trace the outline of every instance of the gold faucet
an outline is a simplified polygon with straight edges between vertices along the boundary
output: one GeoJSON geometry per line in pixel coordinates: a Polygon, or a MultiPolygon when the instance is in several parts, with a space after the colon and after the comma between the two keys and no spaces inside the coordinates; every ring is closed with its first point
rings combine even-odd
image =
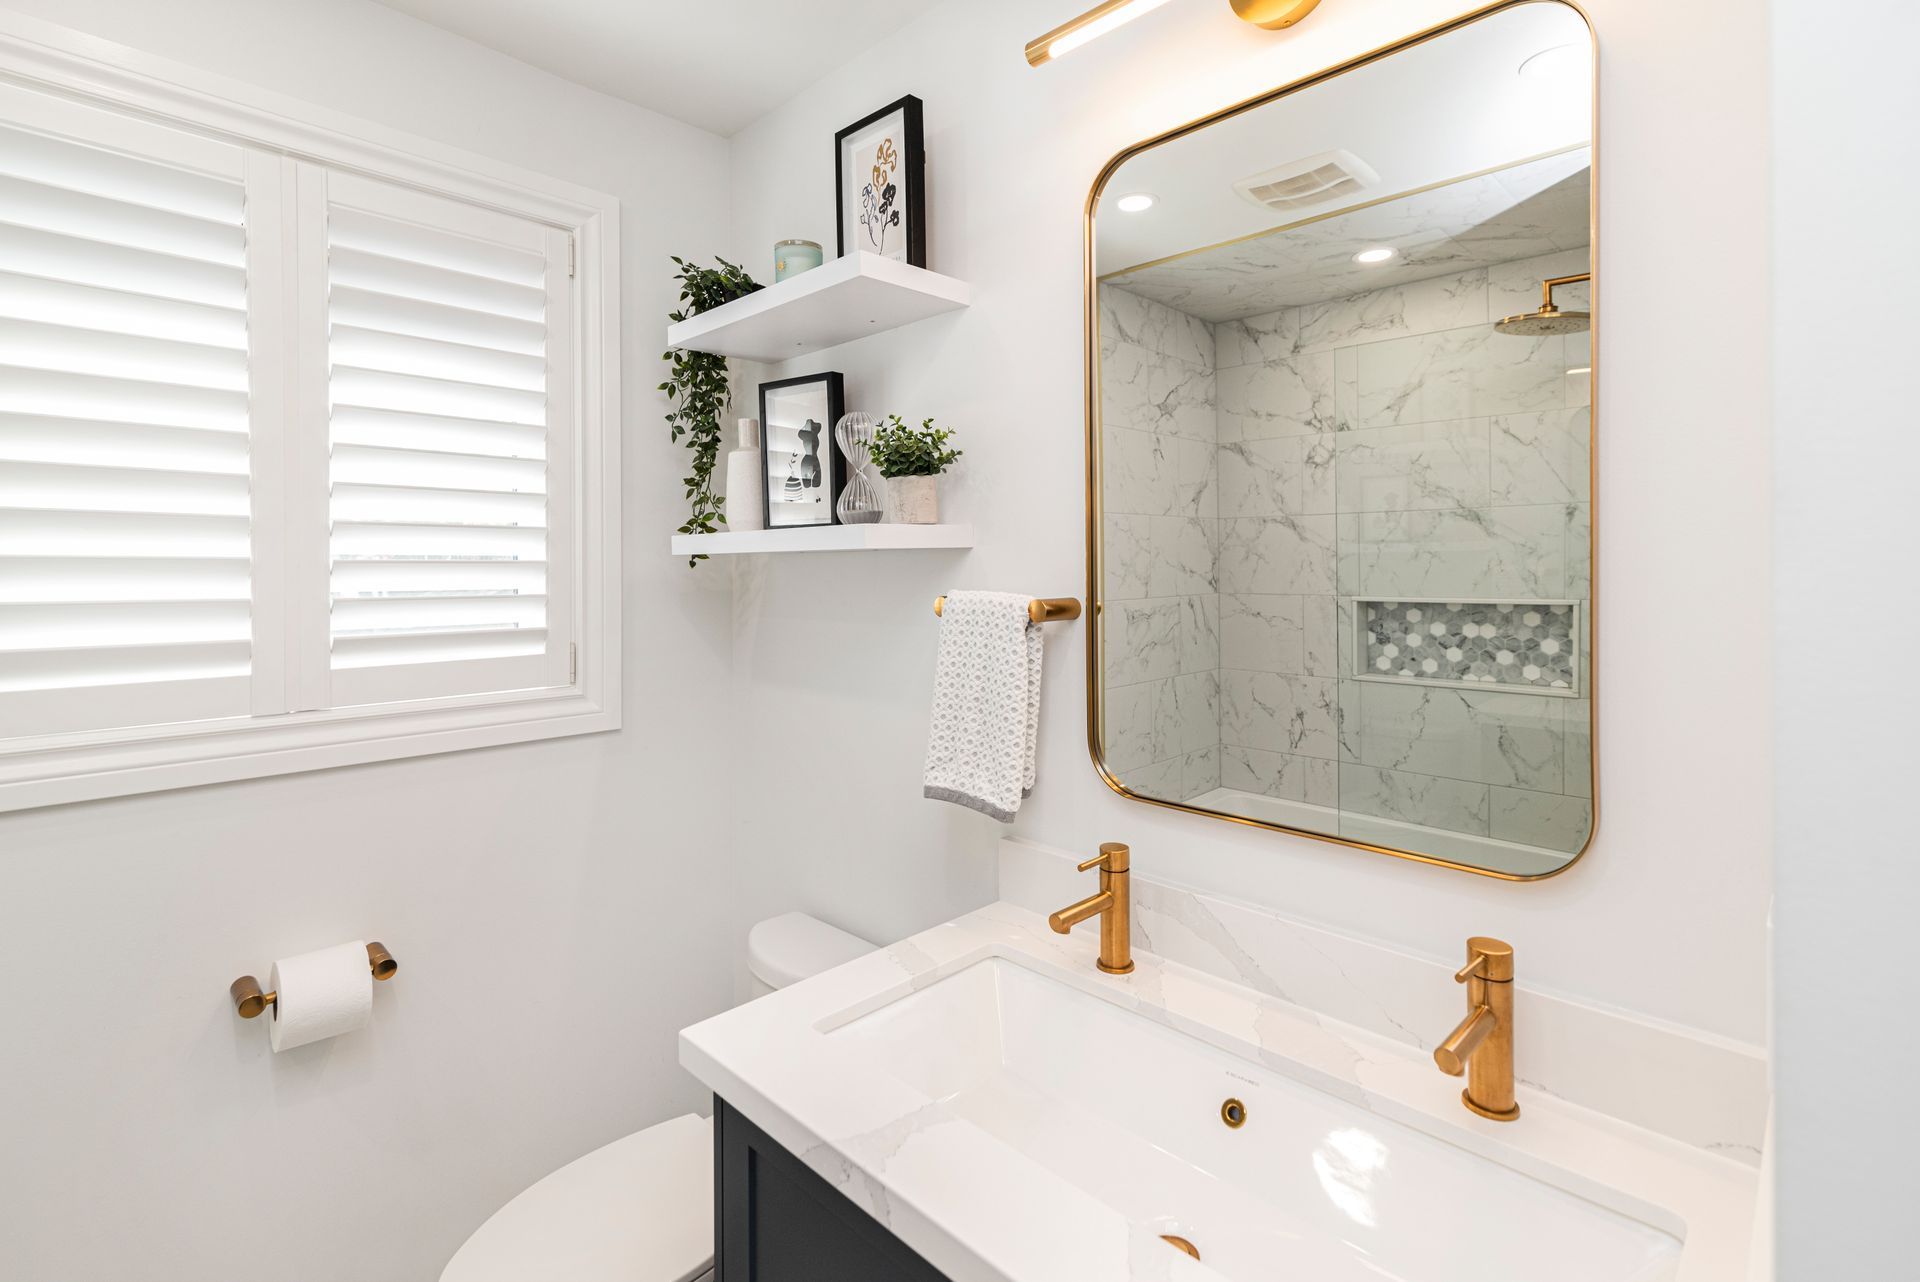
{"type": "Polygon", "coordinates": [[[1127,974],[1135,969],[1130,952],[1130,848],[1123,843],[1111,842],[1101,844],[1099,855],[1078,865],[1079,872],[1099,867],[1099,892],[1050,915],[1048,924],[1055,933],[1066,934],[1077,924],[1097,914],[1101,915],[1101,939],[1098,969],[1109,974],[1127,974]]]}
{"type": "Polygon", "coordinates": [[[1468,1015],[1432,1053],[1437,1065],[1450,1076],[1468,1075],[1468,1085],[1462,1092],[1462,1101],[1470,1111],[1493,1120],[1512,1121],[1521,1113],[1516,1101],[1513,1056],[1513,948],[1506,942],[1488,937],[1471,937],[1467,942],[1468,963],[1454,975],[1456,982],[1467,983],[1468,1015]]]}

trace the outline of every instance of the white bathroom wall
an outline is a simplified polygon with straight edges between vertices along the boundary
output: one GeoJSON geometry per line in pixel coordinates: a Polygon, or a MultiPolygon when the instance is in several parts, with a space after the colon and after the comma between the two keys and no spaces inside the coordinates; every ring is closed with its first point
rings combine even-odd
{"type": "Polygon", "coordinates": [[[1835,664],[1811,621],[1836,607],[1864,609],[1875,641],[1920,633],[1920,600],[1915,594],[1912,484],[1920,465],[1913,401],[1911,345],[1901,334],[1920,284],[1915,258],[1875,228],[1844,226],[1844,210],[1913,210],[1920,201],[1914,144],[1920,89],[1909,64],[1920,24],[1909,5],[1867,0],[1836,24],[1833,13],[1775,5],[1774,55],[1773,442],[1778,508],[1774,530],[1779,758],[1771,798],[1778,825],[1773,969],[1777,1276],[1782,1282],[1915,1276],[1911,1205],[1920,1108],[1912,1071],[1920,1059],[1920,973],[1913,940],[1920,890],[1912,807],[1920,700],[1911,683],[1876,672],[1872,664],[1835,664]],[[1834,174],[1849,175],[1844,198],[1828,186],[1834,174]]]}
{"type": "Polygon", "coordinates": [[[711,252],[729,183],[722,140],[548,76],[363,0],[20,0],[14,8],[215,72],[615,194],[623,201],[626,446],[625,730],[610,734],[0,816],[0,1277],[27,1282],[207,1282],[270,1277],[279,1282],[426,1282],[485,1216],[541,1174],[636,1127],[705,1102],[675,1061],[675,1031],[727,1002],[732,947],[713,867],[724,855],[726,793],[719,746],[696,728],[726,704],[728,593],[720,573],[690,574],[664,551],[665,531],[680,520],[682,452],[659,429],[660,321],[671,301],[666,255],[711,252]],[[238,1021],[225,995],[229,981],[285,955],[361,936],[384,940],[402,962],[398,978],[378,990],[371,1030],[276,1057],[264,1021],[238,1021]]]}
{"type": "MultiPolygon", "coordinates": [[[[1085,744],[1084,622],[1051,629],[1038,787],[1014,831],[1055,847],[1128,839],[1140,868],[1434,956],[1454,956],[1472,932],[1508,937],[1538,984],[1750,1043],[1761,1040],[1769,841],[1768,612],[1766,389],[1755,373],[1767,336],[1766,247],[1765,15],[1739,0],[1590,0],[1601,47],[1600,257],[1599,836],[1589,856],[1557,880],[1516,886],[1149,807],[1114,796],[1091,770],[1085,744]],[[1689,620],[1704,620],[1741,643],[1696,663],[1675,640],[1689,620]],[[1712,281],[1712,324],[1687,306],[1712,281]]],[[[728,732],[743,790],[733,818],[737,923],[777,905],[802,906],[875,938],[894,938],[990,898],[998,824],[919,797],[937,592],[960,586],[1085,595],[1081,215],[1095,173],[1121,146],[1463,11],[1460,3],[1328,4],[1287,34],[1258,32],[1214,0],[1172,3],[1040,70],[1025,66],[1022,43],[1083,6],[1074,0],[951,0],[734,138],[733,252],[764,274],[774,240],[799,236],[833,246],[832,132],[908,91],[926,100],[931,265],[974,284],[972,308],[782,368],[843,370],[850,406],[957,424],[967,455],[945,492],[951,514],[981,531],[972,552],[770,557],[736,567],[735,684],[728,732]]]]}

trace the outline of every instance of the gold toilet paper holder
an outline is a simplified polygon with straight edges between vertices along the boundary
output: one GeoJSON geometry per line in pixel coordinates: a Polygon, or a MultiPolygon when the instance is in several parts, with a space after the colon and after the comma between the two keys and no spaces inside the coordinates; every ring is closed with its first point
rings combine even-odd
{"type": "MultiPolygon", "coordinates": [[[[263,991],[257,978],[245,974],[230,985],[230,996],[240,1017],[252,1020],[277,1002],[277,992],[263,991]]],[[[398,962],[381,942],[372,942],[365,945],[372,979],[383,981],[389,979],[397,972],[398,962]]]]}

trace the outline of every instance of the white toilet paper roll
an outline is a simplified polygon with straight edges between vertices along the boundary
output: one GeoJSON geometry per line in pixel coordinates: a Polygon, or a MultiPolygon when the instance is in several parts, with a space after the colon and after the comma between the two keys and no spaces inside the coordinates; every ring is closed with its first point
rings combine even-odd
{"type": "Polygon", "coordinates": [[[271,1047],[276,1053],[365,1027],[370,1018],[372,981],[365,942],[355,941],[277,961],[272,966],[270,989],[277,993],[270,1035],[271,1047]]]}

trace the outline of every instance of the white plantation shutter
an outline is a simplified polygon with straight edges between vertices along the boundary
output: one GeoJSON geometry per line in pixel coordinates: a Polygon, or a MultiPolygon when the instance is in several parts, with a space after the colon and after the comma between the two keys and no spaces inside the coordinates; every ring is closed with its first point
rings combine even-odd
{"type": "Polygon", "coordinates": [[[0,809],[614,728],[618,720],[618,526],[617,203],[478,160],[411,156],[318,126],[89,69],[57,91],[18,80],[17,45],[0,32],[0,809]],[[577,300],[574,232],[589,276],[577,300]],[[107,105],[116,85],[136,106],[107,105]]]}
{"type": "Polygon", "coordinates": [[[567,234],[533,222],[354,176],[326,174],[331,702],[334,706],[566,685],[570,679],[573,409],[572,308],[567,234]]]}
{"type": "Polygon", "coordinates": [[[239,149],[69,104],[52,104],[31,117],[48,129],[0,126],[0,739],[247,714],[251,666],[248,329],[245,153],[239,149]]]}

